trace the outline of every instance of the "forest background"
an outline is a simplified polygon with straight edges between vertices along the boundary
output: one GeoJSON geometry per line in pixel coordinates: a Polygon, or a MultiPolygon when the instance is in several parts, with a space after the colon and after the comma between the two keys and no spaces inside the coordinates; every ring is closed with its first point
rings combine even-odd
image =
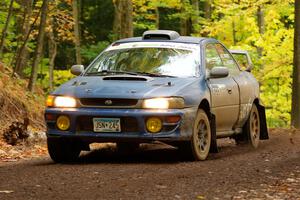
{"type": "Polygon", "coordinates": [[[253,73],[260,83],[261,97],[266,107],[267,118],[269,127],[290,127],[292,93],[294,36],[295,1],[291,0],[1,0],[0,5],[0,61],[10,68],[12,77],[26,80],[28,92],[34,93],[37,86],[42,87],[46,94],[73,77],[69,71],[70,67],[75,64],[82,64],[86,66],[105,48],[116,39],[134,36],[139,36],[146,30],[159,29],[176,30],[182,35],[188,35],[204,37],[213,37],[219,40],[231,49],[243,49],[249,52],[255,67],[253,73]]]}

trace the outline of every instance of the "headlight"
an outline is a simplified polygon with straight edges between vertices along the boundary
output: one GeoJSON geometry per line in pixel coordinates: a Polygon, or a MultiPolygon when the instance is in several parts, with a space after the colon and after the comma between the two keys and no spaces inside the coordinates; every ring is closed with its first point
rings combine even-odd
{"type": "Polygon", "coordinates": [[[146,108],[162,109],[166,109],[169,108],[169,103],[168,99],[164,98],[156,98],[154,99],[148,99],[144,100],[143,107],[146,108]]]}
{"type": "Polygon", "coordinates": [[[158,109],[167,109],[180,108],[184,108],[184,99],[179,97],[171,97],[169,98],[159,98],[147,99],[143,101],[143,108],[158,109]]]}
{"type": "Polygon", "coordinates": [[[62,96],[48,96],[47,101],[47,106],[50,107],[76,107],[77,103],[76,104],[76,99],[72,97],[62,96]]]}

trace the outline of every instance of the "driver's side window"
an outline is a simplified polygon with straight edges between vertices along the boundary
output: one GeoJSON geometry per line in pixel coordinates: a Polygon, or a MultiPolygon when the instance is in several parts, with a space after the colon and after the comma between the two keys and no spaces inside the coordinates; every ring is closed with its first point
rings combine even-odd
{"type": "Polygon", "coordinates": [[[228,51],[220,44],[216,44],[215,46],[216,46],[217,51],[221,58],[224,66],[228,68],[231,75],[235,75],[240,73],[240,72],[239,68],[234,60],[228,51]]]}
{"type": "Polygon", "coordinates": [[[208,44],[207,46],[206,44],[205,51],[205,58],[206,66],[206,70],[210,70],[214,67],[218,66],[222,66],[223,64],[221,59],[216,49],[214,44],[208,44]]]}

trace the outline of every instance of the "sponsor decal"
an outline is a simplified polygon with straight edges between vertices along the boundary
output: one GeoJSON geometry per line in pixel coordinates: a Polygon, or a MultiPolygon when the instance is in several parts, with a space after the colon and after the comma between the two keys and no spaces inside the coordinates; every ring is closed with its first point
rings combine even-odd
{"type": "Polygon", "coordinates": [[[122,43],[116,46],[111,46],[106,49],[106,51],[116,50],[120,49],[137,48],[170,48],[179,49],[195,51],[193,50],[199,50],[199,45],[195,44],[174,43],[168,42],[132,42],[130,43],[122,43]]]}

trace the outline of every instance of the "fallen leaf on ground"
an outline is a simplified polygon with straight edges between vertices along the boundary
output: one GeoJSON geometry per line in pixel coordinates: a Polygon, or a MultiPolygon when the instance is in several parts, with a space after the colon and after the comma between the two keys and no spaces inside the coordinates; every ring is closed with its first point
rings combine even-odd
{"type": "Polygon", "coordinates": [[[9,190],[1,190],[0,193],[5,193],[6,194],[13,193],[15,191],[9,190]]]}

